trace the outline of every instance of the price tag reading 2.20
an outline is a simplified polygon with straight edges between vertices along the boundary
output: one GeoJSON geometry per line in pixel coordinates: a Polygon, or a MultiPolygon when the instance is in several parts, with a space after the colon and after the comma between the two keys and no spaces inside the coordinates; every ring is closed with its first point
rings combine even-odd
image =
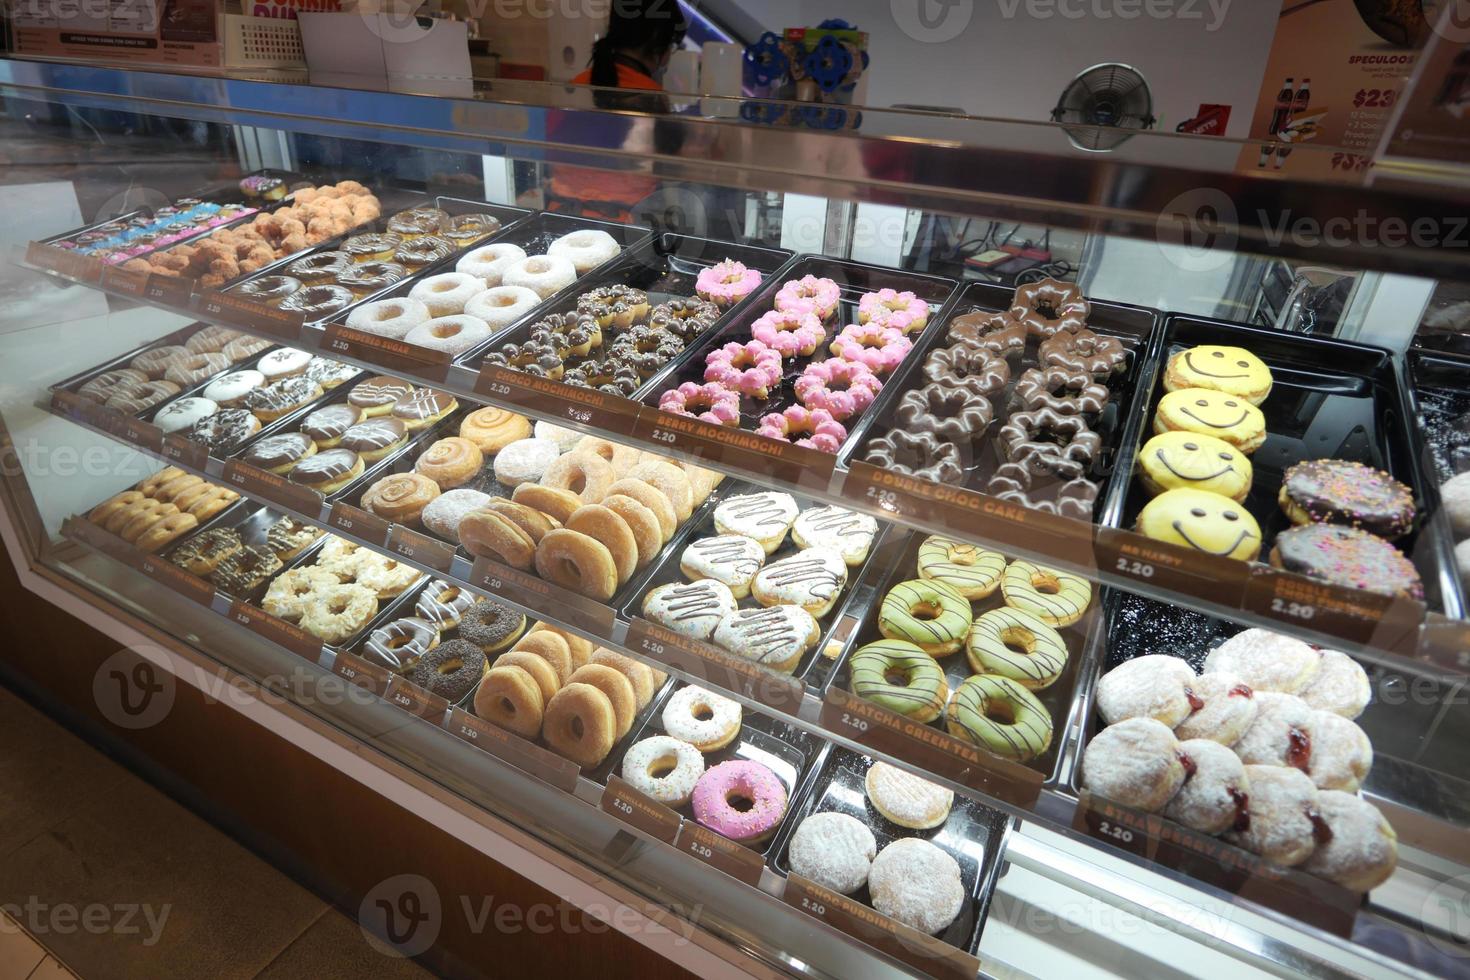
{"type": "Polygon", "coordinates": [[[627,824],[655,838],[670,844],[674,843],[679,831],[681,817],[672,810],[635,789],[616,775],[611,775],[601,798],[601,809],[627,824]]]}

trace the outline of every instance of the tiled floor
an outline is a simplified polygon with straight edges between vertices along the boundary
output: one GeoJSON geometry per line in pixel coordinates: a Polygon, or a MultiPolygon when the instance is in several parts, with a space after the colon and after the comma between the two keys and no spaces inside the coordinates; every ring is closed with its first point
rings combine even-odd
{"type": "Polygon", "coordinates": [[[74,975],[83,978],[208,977],[212,980],[357,977],[424,978],[431,975],[410,961],[385,956],[367,944],[356,923],[143,780],[77,738],[4,688],[0,688],[0,913],[0,980],[63,980],[74,975]]]}

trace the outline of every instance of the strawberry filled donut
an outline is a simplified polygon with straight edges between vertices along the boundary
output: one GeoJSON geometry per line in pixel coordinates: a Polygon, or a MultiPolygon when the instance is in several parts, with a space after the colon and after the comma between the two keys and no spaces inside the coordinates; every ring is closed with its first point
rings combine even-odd
{"type": "Polygon", "coordinates": [[[906,335],[922,330],[927,323],[930,311],[928,304],[910,291],[898,292],[889,287],[875,292],[864,294],[859,301],[859,322],[863,324],[873,323],[897,329],[906,335]]]}
{"type": "Polygon", "coordinates": [[[845,327],[829,347],[831,353],[846,360],[860,363],[876,374],[886,375],[895,369],[912,348],[912,343],[900,330],[875,323],[863,324],[851,324],[845,327]]]}
{"type": "Polygon", "coordinates": [[[769,396],[770,389],[779,385],[782,375],[782,357],[777,351],[757,339],[744,344],[732,342],[710,352],[706,357],[705,381],[736,391],[743,396],[764,399],[769,396]]]}
{"type": "Polygon", "coordinates": [[[775,305],[777,310],[799,313],[811,313],[824,322],[828,321],[835,315],[840,299],[840,290],[836,283],[830,279],[808,275],[800,279],[786,282],[776,294],[775,305]]]}
{"type": "Polygon", "coordinates": [[[662,394],[659,403],[660,410],[674,414],[691,416],[714,424],[732,426],[738,425],[740,396],[736,392],[714,383],[698,384],[686,382],[662,394]]]}
{"type": "Polygon", "coordinates": [[[804,406],[810,409],[827,411],[835,420],[842,422],[862,412],[872,403],[883,383],[862,363],[835,357],[808,365],[794,384],[795,393],[804,406]]]}
{"type": "Polygon", "coordinates": [[[766,312],[752,324],[752,337],[777,351],[784,358],[812,355],[827,335],[821,321],[815,314],[778,310],[766,312]]]}
{"type": "Polygon", "coordinates": [[[802,406],[791,406],[783,412],[768,414],[762,418],[756,434],[793,443],[796,445],[835,454],[847,436],[847,429],[826,410],[810,410],[802,406]]]}
{"type": "Polygon", "coordinates": [[[699,298],[723,308],[732,306],[747,297],[762,281],[761,273],[737,261],[726,259],[721,262],[701,270],[696,280],[696,292],[699,298]]]}

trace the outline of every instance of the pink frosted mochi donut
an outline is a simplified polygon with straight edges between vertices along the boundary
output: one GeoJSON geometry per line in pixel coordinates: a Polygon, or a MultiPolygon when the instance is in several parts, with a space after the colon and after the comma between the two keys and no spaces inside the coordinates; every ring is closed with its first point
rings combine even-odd
{"type": "Polygon", "coordinates": [[[730,760],[710,768],[696,783],[692,799],[695,818],[701,824],[730,839],[745,843],[754,843],[766,838],[779,824],[788,808],[786,790],[772,770],[758,763],[745,760],[730,760]],[[741,810],[733,803],[737,800],[750,805],[741,810]]]}
{"type": "Polygon", "coordinates": [[[888,288],[862,295],[859,304],[859,322],[865,324],[870,323],[895,328],[907,335],[920,330],[928,323],[929,305],[910,291],[899,292],[888,288]]]}
{"type": "Polygon", "coordinates": [[[686,382],[662,394],[659,403],[660,410],[674,414],[692,416],[711,423],[730,426],[739,425],[739,394],[718,384],[710,383],[701,385],[691,382],[686,382]]]}
{"type": "Polygon", "coordinates": [[[782,357],[777,351],[757,339],[744,344],[732,342],[710,352],[706,357],[705,380],[736,391],[745,396],[764,399],[768,397],[770,388],[779,384],[782,376],[782,357]]]}
{"type": "Polygon", "coordinates": [[[825,322],[835,314],[840,298],[840,291],[836,283],[829,279],[806,275],[803,279],[787,281],[775,296],[775,308],[782,311],[800,313],[812,313],[825,322]]]}
{"type": "Polygon", "coordinates": [[[778,310],[766,312],[752,324],[752,337],[777,351],[783,357],[810,356],[825,338],[826,331],[816,314],[778,310]]]}
{"type": "Polygon", "coordinates": [[[897,367],[912,348],[912,342],[898,329],[873,323],[865,324],[851,324],[845,327],[828,348],[832,353],[847,360],[861,363],[877,374],[887,374],[897,367]]]}
{"type": "Polygon", "coordinates": [[[835,357],[808,365],[794,385],[796,395],[806,408],[826,410],[835,420],[841,422],[863,411],[872,403],[883,384],[863,363],[835,357]]]}
{"type": "Polygon", "coordinates": [[[771,438],[792,442],[796,445],[836,454],[847,436],[847,429],[827,411],[822,409],[810,410],[802,406],[791,406],[783,412],[768,414],[762,418],[757,434],[771,438]]]}
{"type": "Polygon", "coordinates": [[[737,261],[726,259],[721,262],[701,270],[696,280],[696,291],[698,296],[723,308],[731,306],[748,296],[761,282],[762,274],[737,261]]]}

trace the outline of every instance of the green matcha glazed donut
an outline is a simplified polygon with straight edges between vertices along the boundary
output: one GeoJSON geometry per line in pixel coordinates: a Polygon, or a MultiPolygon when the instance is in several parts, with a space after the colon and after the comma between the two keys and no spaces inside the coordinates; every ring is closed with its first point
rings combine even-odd
{"type": "Polygon", "coordinates": [[[984,598],[992,594],[999,585],[1006,565],[1006,558],[1001,554],[938,535],[930,535],[921,543],[917,556],[917,567],[920,577],[950,586],[969,600],[984,598]]]}
{"type": "Polygon", "coordinates": [[[946,710],[946,727],[951,734],[964,738],[998,756],[1023,762],[1033,759],[1049,747],[1052,737],[1052,721],[1046,709],[1030,692],[1014,681],[995,675],[977,674],[964,681],[956,691],[946,710]]]}
{"type": "Polygon", "coordinates": [[[879,631],[887,638],[909,641],[928,654],[936,657],[953,653],[960,648],[969,630],[971,609],[968,601],[952,587],[936,581],[916,579],[899,583],[891,589],[883,599],[878,616],[879,631]]]}
{"type": "Polygon", "coordinates": [[[1031,690],[1044,689],[1055,682],[1066,665],[1068,650],[1060,634],[1032,614],[1016,609],[1002,607],[982,614],[972,624],[967,641],[967,659],[972,670],[979,674],[995,674],[1015,681],[1031,690]]]}
{"type": "Polygon", "coordinates": [[[850,661],[851,689],[856,695],[890,710],[925,723],[935,720],[943,709],[949,693],[946,677],[933,658],[915,645],[906,641],[889,639],[869,643],[855,651],[850,661]]]}

